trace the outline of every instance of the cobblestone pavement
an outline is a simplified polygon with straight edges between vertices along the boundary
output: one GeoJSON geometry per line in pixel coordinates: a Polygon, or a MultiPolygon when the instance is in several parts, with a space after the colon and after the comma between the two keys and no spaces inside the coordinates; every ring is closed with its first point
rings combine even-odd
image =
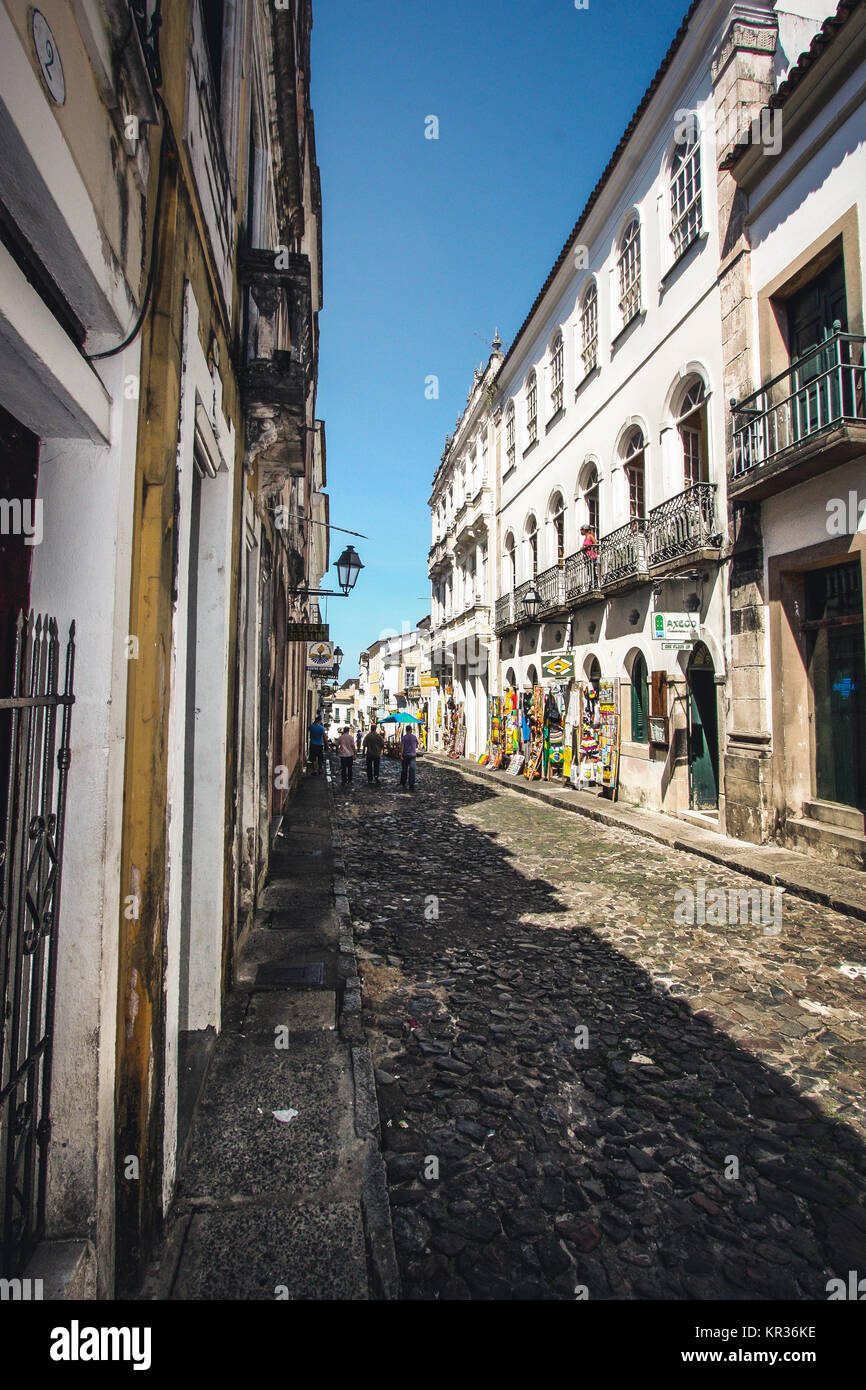
{"type": "Polygon", "coordinates": [[[405,1296],[417,1299],[827,1299],[827,1280],[866,1270],[866,1112],[862,1099],[866,1052],[866,944],[863,924],[791,896],[785,898],[781,933],[766,933],[760,924],[686,925],[674,921],[678,889],[756,888],[706,861],[476,783],[422,761],[415,795],[396,791],[397,765],[383,763],[384,787],[336,791],[363,987],[365,1020],[376,1066],[395,1237],[405,1296]]]}

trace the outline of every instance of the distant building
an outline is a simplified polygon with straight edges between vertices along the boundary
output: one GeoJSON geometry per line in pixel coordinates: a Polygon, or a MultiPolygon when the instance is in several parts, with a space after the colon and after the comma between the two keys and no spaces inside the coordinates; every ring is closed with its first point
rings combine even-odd
{"type": "MultiPolygon", "coordinates": [[[[428,557],[428,573],[431,581],[430,656],[432,673],[438,676],[444,704],[450,700],[464,732],[465,756],[474,757],[484,751],[488,739],[489,697],[492,692],[491,673],[496,476],[494,457],[495,439],[491,406],[497,373],[503,360],[498,333],[486,366],[477,367],[465,410],[448,440],[435,476],[429,502],[432,518],[432,543],[428,557]]],[[[434,726],[438,742],[444,738],[445,724],[440,717],[434,726]]]]}

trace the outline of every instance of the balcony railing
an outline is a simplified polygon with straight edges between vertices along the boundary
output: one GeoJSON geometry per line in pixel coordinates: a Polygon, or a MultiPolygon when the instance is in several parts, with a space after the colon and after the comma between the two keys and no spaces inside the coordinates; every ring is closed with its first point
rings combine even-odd
{"type": "Polygon", "coordinates": [[[565,564],[565,580],[567,601],[571,601],[599,591],[599,577],[598,562],[589,559],[582,550],[568,557],[565,564]]]}
{"type": "Polygon", "coordinates": [[[650,511],[648,522],[648,560],[650,566],[666,563],[691,554],[711,545],[716,534],[715,515],[715,484],[701,483],[695,485],[650,511]]]}
{"type": "Polygon", "coordinates": [[[496,603],[494,620],[495,628],[497,632],[523,621],[523,597],[529,589],[531,581],[525,581],[513,591],[500,597],[496,603]]]}
{"type": "Polygon", "coordinates": [[[797,360],[784,372],[738,404],[732,402],[733,432],[733,476],[738,477],[773,460],[784,451],[807,441],[831,426],[850,421],[866,421],[866,370],[863,363],[866,337],[842,332],[838,329],[821,344],[797,360]]]}
{"type": "Polygon", "coordinates": [[[258,459],[261,485],[266,492],[283,485],[288,477],[304,474],[306,455],[306,419],[308,391],[314,367],[310,258],[299,254],[249,248],[239,256],[238,272],[244,295],[244,337],[242,362],[239,376],[247,421],[247,445],[249,462],[258,459]]]}
{"type": "Polygon", "coordinates": [[[645,518],[635,518],[624,526],[602,538],[599,544],[599,571],[601,586],[611,586],[632,578],[637,578],[648,575],[647,542],[646,534],[648,523],[645,518]]]}
{"type": "Polygon", "coordinates": [[[538,575],[535,582],[537,590],[542,601],[542,612],[558,609],[566,604],[566,591],[564,564],[551,567],[538,575]]]}
{"type": "MultiPolygon", "coordinates": [[[[649,579],[657,567],[670,565],[720,543],[715,522],[715,484],[701,482],[651,510],[647,519],[637,518],[599,540],[597,560],[590,559],[583,550],[569,556],[562,565],[553,566],[539,574],[534,582],[540,598],[539,619],[584,600],[589,601],[613,590],[631,587],[649,579]]],[[[497,633],[525,622],[522,600],[531,583],[526,580],[514,593],[502,596],[496,601],[494,622],[497,633]]]]}

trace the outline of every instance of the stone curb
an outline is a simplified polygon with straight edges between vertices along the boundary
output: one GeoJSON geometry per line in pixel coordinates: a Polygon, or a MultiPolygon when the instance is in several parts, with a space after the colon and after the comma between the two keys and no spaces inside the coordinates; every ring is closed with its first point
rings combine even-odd
{"type": "Polygon", "coordinates": [[[353,1083],[354,1130],[357,1136],[366,1142],[362,1183],[361,1206],[371,1275],[372,1293],[377,1300],[400,1300],[400,1281],[394,1241],[385,1166],[381,1151],[381,1125],[372,1058],[362,1024],[362,992],[358,975],[350,907],[346,885],[342,834],[336,820],[333,781],[327,783],[329,819],[334,853],[333,887],[335,912],[339,925],[338,976],[343,985],[338,1024],[341,1038],[350,1048],[353,1083]]]}
{"type": "MultiPolygon", "coordinates": [[[[767,847],[742,842],[742,849],[726,849],[723,836],[718,846],[698,838],[685,837],[681,826],[649,825],[636,820],[647,813],[617,810],[609,804],[596,807],[569,798],[560,791],[536,786],[521,778],[507,778],[474,765],[468,766],[437,752],[428,752],[426,756],[436,764],[469,779],[528,796],[560,810],[585,817],[610,828],[624,829],[680,851],[694,854],[744,875],[780,888],[804,899],[866,922],[866,874],[862,893],[821,887],[817,882],[806,881],[811,871],[815,874],[833,867],[818,860],[802,863],[786,871],[759,863],[761,854],[767,852],[767,847]]],[[[794,853],[770,846],[772,855],[794,853]]],[[[708,837],[713,837],[715,832],[707,832],[708,837]]]]}

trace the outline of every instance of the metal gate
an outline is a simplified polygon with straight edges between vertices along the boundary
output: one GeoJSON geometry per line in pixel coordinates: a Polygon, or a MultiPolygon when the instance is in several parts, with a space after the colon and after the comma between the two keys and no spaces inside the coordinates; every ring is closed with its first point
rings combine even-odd
{"type": "Polygon", "coordinates": [[[60,645],[57,621],[20,614],[16,624],[11,697],[0,698],[0,755],[4,783],[0,788],[0,873],[3,879],[0,900],[0,1209],[3,1276],[17,1277],[44,1232],[57,945],[65,807],[70,753],[70,728],[75,656],[75,623],[70,627],[65,656],[64,689],[59,691],[60,645]],[[58,743],[58,707],[61,712],[58,743]]]}

